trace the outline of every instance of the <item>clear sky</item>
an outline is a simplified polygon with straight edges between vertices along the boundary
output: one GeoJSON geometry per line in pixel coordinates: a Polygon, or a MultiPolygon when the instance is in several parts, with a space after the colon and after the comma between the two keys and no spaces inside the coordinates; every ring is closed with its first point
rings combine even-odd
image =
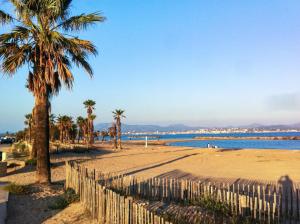
{"type": "MultiPolygon", "coordinates": [[[[270,1],[254,0],[250,1],[222,0],[149,0],[145,1],[137,0],[74,0],[73,5],[74,13],[101,11],[108,18],[105,23],[95,26],[81,36],[94,41],[99,51],[98,57],[89,59],[96,75],[92,80],[82,71],[75,69],[75,83],[73,91],[62,90],[60,95],[52,100],[53,114],[86,115],[82,102],[86,99],[93,99],[97,102],[96,109],[96,123],[112,121],[111,111],[116,108],[126,109],[126,123],[161,124],[182,123],[190,125],[233,125],[255,123],[271,124],[300,122],[300,0],[274,0],[270,1]]],[[[0,77],[0,92],[1,96],[0,113],[0,131],[15,130],[23,127],[24,114],[30,112],[33,105],[33,98],[24,87],[27,74],[25,69],[19,71],[14,78],[0,77]]]]}

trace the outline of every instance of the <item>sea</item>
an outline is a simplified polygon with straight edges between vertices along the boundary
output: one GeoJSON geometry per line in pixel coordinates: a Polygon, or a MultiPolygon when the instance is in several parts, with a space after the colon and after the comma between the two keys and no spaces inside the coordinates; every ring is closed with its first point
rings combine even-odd
{"type": "MultiPolygon", "coordinates": [[[[269,136],[273,137],[282,136],[300,136],[300,132],[265,132],[261,133],[231,133],[209,134],[176,134],[154,135],[148,135],[148,139],[156,139],[157,136],[159,136],[161,140],[174,139],[183,139],[188,141],[172,142],[167,145],[174,146],[191,147],[204,148],[215,146],[218,148],[233,149],[241,149],[245,148],[250,149],[273,149],[296,150],[300,150],[300,140],[197,140],[189,141],[196,137],[256,137],[263,136],[267,137],[269,136]]],[[[131,136],[124,136],[124,140],[129,140],[131,136]]],[[[133,138],[136,139],[145,139],[144,135],[140,138],[133,138]]]]}

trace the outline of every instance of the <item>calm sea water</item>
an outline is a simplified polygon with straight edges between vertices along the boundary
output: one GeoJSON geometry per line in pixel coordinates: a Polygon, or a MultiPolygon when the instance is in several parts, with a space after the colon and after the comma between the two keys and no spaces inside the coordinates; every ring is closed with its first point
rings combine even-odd
{"type": "MultiPolygon", "coordinates": [[[[194,141],[178,142],[170,143],[169,145],[175,146],[198,147],[206,148],[208,144],[218,146],[218,148],[228,148],[237,149],[242,148],[265,149],[279,149],[300,150],[300,140],[204,140],[194,141]]],[[[187,134],[161,135],[160,138],[163,139],[191,139],[195,137],[202,136],[217,136],[221,137],[228,136],[249,137],[264,136],[300,136],[300,132],[274,132],[272,133],[246,133],[214,134],[187,134]]],[[[128,136],[126,136],[124,140],[128,140],[128,136]]]]}

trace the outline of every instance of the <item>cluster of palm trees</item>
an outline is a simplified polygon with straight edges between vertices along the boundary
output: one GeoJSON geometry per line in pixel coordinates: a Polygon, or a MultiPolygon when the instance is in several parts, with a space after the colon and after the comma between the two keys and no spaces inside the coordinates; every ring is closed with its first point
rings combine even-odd
{"type": "MultiPolygon", "coordinates": [[[[94,131],[94,126],[93,122],[97,115],[91,114],[95,108],[95,101],[91,100],[85,100],[84,105],[88,110],[87,118],[83,118],[82,116],[77,117],[76,122],[72,116],[64,115],[60,115],[56,117],[54,114],[49,114],[49,122],[50,140],[53,142],[58,140],[62,143],[75,143],[76,138],[79,144],[80,141],[84,143],[90,144],[94,144],[94,137],[97,135],[94,131]]],[[[34,125],[33,114],[26,114],[24,124],[27,126],[26,131],[27,132],[26,137],[28,141],[32,142],[32,138],[33,134],[32,132],[34,125]]],[[[30,156],[34,157],[34,153],[30,156]]]]}
{"type": "MultiPolygon", "coordinates": [[[[83,102],[84,106],[87,110],[87,117],[85,118],[81,116],[77,117],[75,122],[72,116],[64,115],[60,115],[56,117],[54,114],[49,114],[49,128],[50,134],[49,134],[51,142],[58,141],[64,143],[75,143],[76,139],[78,143],[83,143],[89,145],[87,146],[94,144],[95,137],[102,136],[102,142],[105,137],[110,136],[113,143],[113,148],[118,149],[122,149],[121,138],[122,138],[121,123],[121,119],[126,117],[124,114],[125,110],[117,109],[112,112],[114,121],[109,129],[95,132],[94,127],[94,121],[96,117],[93,113],[95,109],[96,102],[92,100],[87,100],[83,102]]],[[[27,134],[27,140],[32,142],[33,130],[34,125],[33,114],[26,114],[24,124],[27,126],[26,130],[27,134]]],[[[36,156],[36,152],[32,151],[31,157],[33,158],[36,156]]]]}
{"type": "Polygon", "coordinates": [[[33,110],[32,116],[34,133],[33,138],[33,149],[37,151],[37,182],[42,183],[51,183],[49,144],[49,110],[51,97],[58,94],[63,83],[67,88],[71,89],[74,78],[71,69],[73,64],[84,69],[92,77],[93,71],[87,60],[88,55],[97,55],[96,47],[88,40],[81,39],[77,36],[83,30],[96,23],[105,21],[105,17],[98,13],[93,13],[76,15],[72,15],[70,8],[72,0],[7,0],[10,9],[13,9],[14,15],[6,12],[0,9],[0,25],[5,26],[4,33],[0,33],[0,65],[2,73],[6,75],[13,76],[22,66],[28,70],[27,82],[26,86],[33,96],[35,104],[33,110]]]}

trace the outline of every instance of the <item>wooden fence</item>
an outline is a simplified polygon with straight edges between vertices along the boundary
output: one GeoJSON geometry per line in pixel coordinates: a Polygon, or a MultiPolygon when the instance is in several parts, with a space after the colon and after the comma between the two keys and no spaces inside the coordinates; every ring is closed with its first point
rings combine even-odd
{"type": "Polygon", "coordinates": [[[186,202],[190,204],[195,204],[204,198],[209,198],[227,205],[233,214],[238,216],[249,217],[250,219],[268,223],[300,223],[300,189],[297,188],[287,180],[280,185],[252,185],[220,183],[209,183],[184,179],[177,179],[156,177],[147,179],[143,179],[133,176],[126,176],[118,174],[104,174],[100,172],[93,171],[90,175],[94,175],[101,184],[124,194],[134,196],[138,196],[147,199],[180,202],[186,202]]]}
{"type": "Polygon", "coordinates": [[[77,163],[68,161],[70,162],[66,162],[66,188],[70,188],[74,189],[76,193],[80,195],[80,200],[88,211],[92,214],[93,219],[97,220],[97,223],[122,224],[171,224],[171,222],[166,221],[161,217],[148,210],[142,205],[133,201],[133,197],[124,196],[109,189],[99,183],[95,178],[95,172],[89,173],[87,169],[78,165],[77,163]]]}
{"type": "MultiPolygon", "coordinates": [[[[117,174],[106,174],[92,170],[88,170],[80,167],[77,163],[70,162],[68,166],[71,167],[71,165],[82,172],[80,169],[84,169],[84,175],[98,182],[99,184],[122,194],[122,195],[135,196],[146,199],[152,200],[172,202],[184,202],[187,204],[195,204],[204,198],[209,198],[227,205],[233,214],[237,216],[247,217],[253,220],[266,223],[300,223],[300,190],[296,188],[288,183],[284,183],[280,186],[262,185],[241,185],[243,184],[209,183],[182,179],[162,178],[156,177],[147,179],[143,179],[133,176],[129,176],[117,174]]],[[[73,180],[68,180],[72,175],[67,175],[67,182],[72,183],[73,188],[81,186],[77,182],[80,178],[78,177],[73,180]]],[[[79,193],[79,188],[75,190],[79,193]]]]}

